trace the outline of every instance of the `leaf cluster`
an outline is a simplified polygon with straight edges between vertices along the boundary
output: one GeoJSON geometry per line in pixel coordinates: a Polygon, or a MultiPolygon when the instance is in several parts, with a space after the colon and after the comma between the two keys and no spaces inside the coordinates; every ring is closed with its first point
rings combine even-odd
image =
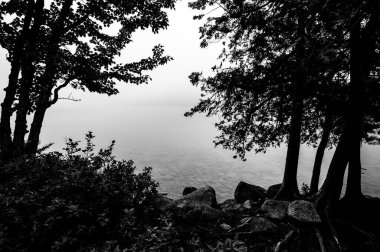
{"type": "Polygon", "coordinates": [[[8,60],[12,63],[16,41],[26,41],[23,49],[26,50],[27,44],[30,39],[38,40],[33,51],[33,66],[35,70],[34,84],[31,88],[30,97],[33,102],[30,113],[35,109],[37,97],[47,86],[56,86],[57,94],[52,91],[51,104],[57,102],[58,90],[71,84],[73,88],[112,95],[118,93],[116,86],[117,82],[140,84],[147,83],[150,79],[146,72],[173,59],[169,56],[165,56],[162,45],[155,46],[152,50],[152,56],[133,62],[119,62],[118,58],[126,45],[132,42],[132,34],[139,30],[151,29],[155,33],[168,26],[168,18],[165,9],[173,9],[175,0],[135,1],[97,1],[55,0],[43,9],[42,14],[39,18],[41,23],[39,27],[24,34],[22,32],[27,17],[33,17],[32,24],[36,22],[37,17],[33,16],[35,6],[34,1],[20,1],[15,0],[0,3],[0,28],[1,34],[0,45],[8,51],[8,60]],[[52,81],[47,82],[47,66],[54,67],[52,81]],[[111,26],[115,33],[106,32],[111,26]],[[68,12],[64,10],[64,6],[69,6],[68,12]],[[55,49],[57,54],[52,56],[55,49]]]}
{"type": "MultiPolygon", "coordinates": [[[[219,57],[221,65],[213,66],[213,76],[204,76],[198,72],[192,73],[189,77],[192,84],[201,88],[202,97],[198,104],[184,115],[190,116],[196,113],[204,113],[208,116],[217,116],[221,119],[215,126],[221,133],[213,143],[236,152],[236,156],[245,160],[245,152],[253,150],[260,153],[270,147],[275,147],[287,141],[291,112],[292,98],[296,95],[301,95],[303,100],[303,118],[301,136],[301,142],[316,147],[322,134],[327,112],[332,114],[333,127],[328,145],[332,146],[336,143],[342,129],[345,108],[347,104],[349,76],[349,58],[348,38],[345,32],[347,24],[340,19],[347,19],[348,8],[344,7],[345,12],[340,16],[339,21],[329,22],[326,28],[326,6],[320,1],[273,1],[199,0],[189,3],[190,7],[202,12],[196,19],[205,19],[204,25],[200,29],[202,48],[214,43],[221,43],[224,47],[219,57]],[[300,94],[294,94],[295,84],[300,78],[304,78],[300,94]],[[212,16],[208,8],[216,8],[221,11],[212,16]],[[297,47],[302,49],[302,58],[297,51],[297,47]]],[[[366,127],[362,136],[368,141],[374,141],[378,127],[376,120],[379,110],[372,104],[377,104],[376,85],[372,85],[372,93],[367,96],[367,111],[371,110],[365,121],[366,127]]]]}
{"type": "Polygon", "coordinates": [[[113,251],[117,246],[126,247],[135,242],[139,234],[144,233],[146,225],[141,217],[141,209],[146,200],[156,194],[157,183],[151,179],[151,168],[146,168],[140,173],[136,175],[133,161],[117,161],[112,155],[112,149],[114,144],[98,153],[93,152],[94,145],[92,143],[93,136],[91,132],[87,134],[87,143],[83,149],[78,147],[78,142],[69,139],[65,155],[57,152],[49,153],[30,158],[21,158],[10,164],[0,166],[1,181],[0,194],[0,230],[0,251],[89,251],[93,249],[100,251],[113,251]]]}

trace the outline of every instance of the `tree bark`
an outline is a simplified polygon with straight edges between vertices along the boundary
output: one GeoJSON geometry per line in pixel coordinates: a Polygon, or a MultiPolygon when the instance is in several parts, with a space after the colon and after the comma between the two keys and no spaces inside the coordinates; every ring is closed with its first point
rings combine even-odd
{"type": "Polygon", "coordinates": [[[333,120],[332,114],[329,108],[326,109],[325,119],[322,129],[323,131],[320,143],[319,144],[316,154],[313,168],[309,194],[312,195],[318,192],[320,175],[321,167],[324,155],[324,152],[327,146],[330,134],[333,127],[332,119],[333,120]]]}
{"type": "Polygon", "coordinates": [[[23,28],[15,42],[11,58],[11,68],[9,76],[8,85],[5,89],[5,97],[1,106],[0,133],[0,161],[4,162],[9,160],[12,156],[13,149],[12,146],[12,133],[10,120],[13,113],[13,109],[12,107],[16,98],[16,94],[18,86],[18,79],[21,68],[21,62],[24,56],[25,36],[29,31],[32,19],[34,6],[34,0],[29,0],[28,5],[28,9],[25,15],[24,21],[23,28]]]}
{"type": "Polygon", "coordinates": [[[294,76],[295,78],[295,83],[292,96],[292,102],[290,128],[286,160],[282,185],[275,198],[287,200],[299,197],[300,194],[297,183],[297,176],[299,153],[301,141],[301,135],[303,112],[304,86],[306,82],[304,61],[305,53],[305,17],[302,9],[299,14],[298,21],[297,35],[299,36],[299,40],[296,45],[295,50],[295,57],[299,66],[294,76]]]}
{"type": "Polygon", "coordinates": [[[36,109],[30,131],[27,143],[26,150],[27,154],[35,154],[38,149],[39,139],[45,114],[50,105],[50,98],[52,90],[54,86],[55,81],[55,77],[57,69],[57,63],[56,59],[59,49],[59,42],[63,34],[66,20],[70,12],[70,9],[73,3],[73,0],[67,0],[63,3],[60,15],[56,23],[52,29],[52,32],[48,48],[47,56],[46,61],[46,68],[42,80],[42,86],[37,103],[36,109]]]}
{"type": "MultiPolygon", "coordinates": [[[[354,153],[360,155],[360,148],[358,154],[357,151],[357,146],[358,141],[360,146],[361,129],[362,121],[363,107],[362,102],[364,90],[365,79],[368,78],[367,72],[363,68],[363,63],[370,59],[363,55],[369,56],[370,53],[363,53],[363,50],[367,50],[367,52],[371,52],[370,48],[363,48],[361,36],[361,23],[357,22],[351,29],[349,42],[350,46],[350,85],[349,102],[346,111],[346,116],[344,128],[329,168],[327,176],[318,196],[315,201],[316,207],[320,210],[325,207],[333,207],[338,201],[340,197],[344,178],[344,174],[349,160],[360,161],[357,157],[350,157],[350,154],[354,153]]],[[[353,161],[351,165],[356,165],[353,161]]]]}
{"type": "Polygon", "coordinates": [[[356,138],[356,142],[351,151],[350,150],[349,161],[348,174],[347,179],[346,190],[344,198],[345,200],[354,201],[358,200],[363,198],[363,195],[361,191],[361,170],[362,170],[360,158],[360,147],[361,143],[356,138]]]}
{"type": "Polygon", "coordinates": [[[42,14],[44,7],[44,0],[37,0],[35,7],[34,16],[34,21],[31,29],[27,36],[27,42],[25,50],[25,57],[22,64],[22,71],[21,69],[22,76],[20,84],[20,91],[19,102],[17,108],[17,112],[16,116],[14,136],[13,140],[14,152],[14,156],[20,156],[24,154],[25,139],[25,135],[27,132],[27,116],[31,106],[30,93],[33,84],[35,72],[35,68],[34,63],[36,55],[37,48],[36,47],[40,29],[42,22],[42,14]]]}
{"type": "MultiPolygon", "coordinates": [[[[361,85],[361,90],[357,90],[361,96],[361,98],[364,97],[364,91],[370,77],[370,71],[373,63],[374,63],[376,43],[379,34],[380,16],[380,6],[379,1],[374,1],[370,3],[372,12],[371,17],[366,26],[357,37],[359,37],[354,41],[354,45],[351,51],[352,53],[353,63],[358,62],[355,64],[351,65],[351,73],[355,79],[359,81],[361,85]]],[[[352,136],[352,144],[350,145],[349,156],[349,164],[347,180],[346,191],[344,198],[346,201],[359,202],[359,200],[363,199],[363,195],[361,191],[361,172],[362,168],[361,165],[360,154],[362,135],[362,122],[364,113],[363,98],[358,101],[360,110],[358,112],[358,116],[361,120],[355,123],[356,130],[352,136]]]]}

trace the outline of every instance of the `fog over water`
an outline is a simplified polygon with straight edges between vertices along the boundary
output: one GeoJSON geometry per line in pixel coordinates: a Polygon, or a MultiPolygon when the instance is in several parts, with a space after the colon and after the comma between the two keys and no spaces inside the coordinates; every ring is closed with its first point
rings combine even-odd
{"type": "MultiPolygon", "coordinates": [[[[174,57],[173,61],[164,66],[158,68],[151,73],[152,80],[149,85],[136,86],[119,84],[120,94],[109,97],[103,95],[84,93],[68,89],[65,94],[80,99],[80,103],[62,100],[48,110],[41,134],[41,144],[54,143],[50,150],[63,150],[65,136],[84,141],[84,133],[90,130],[96,135],[95,142],[98,147],[107,147],[114,138],[116,142],[115,154],[119,158],[134,160],[138,169],[147,166],[152,166],[154,176],[160,184],[159,190],[167,192],[174,197],[181,195],[184,186],[194,186],[199,187],[208,184],[215,188],[219,199],[231,198],[237,183],[241,180],[264,187],[281,182],[283,170],[285,164],[286,146],[269,150],[264,154],[249,153],[247,162],[232,158],[233,152],[214,147],[212,141],[218,133],[213,125],[219,118],[207,118],[203,115],[197,115],[191,118],[186,118],[182,115],[196,104],[200,96],[199,88],[191,86],[187,76],[194,71],[201,71],[208,75],[212,66],[216,64],[220,45],[213,45],[208,49],[199,49],[198,28],[201,22],[192,20],[192,16],[197,13],[187,8],[187,1],[180,1],[174,11],[169,12],[170,27],[155,36],[148,31],[139,32],[133,38],[134,42],[125,49],[120,57],[120,61],[133,61],[150,55],[152,47],[159,43],[164,45],[166,53],[174,57]]],[[[364,193],[380,197],[380,146],[363,145],[362,152],[363,179],[363,189],[364,193]]],[[[304,182],[309,183],[315,150],[302,145],[299,164],[299,186],[304,182]]],[[[1,90],[5,87],[10,67],[5,60],[5,51],[0,50],[0,80],[1,90]]],[[[328,151],[323,162],[322,180],[334,151],[328,151]]],[[[5,93],[1,91],[0,96],[2,102],[5,93]]]]}

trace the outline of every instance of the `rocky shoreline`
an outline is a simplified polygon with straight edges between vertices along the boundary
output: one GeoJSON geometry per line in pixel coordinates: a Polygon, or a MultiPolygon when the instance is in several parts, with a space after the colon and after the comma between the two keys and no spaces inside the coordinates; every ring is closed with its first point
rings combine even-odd
{"type": "MultiPolygon", "coordinates": [[[[176,238],[157,245],[158,251],[167,251],[167,249],[161,250],[168,245],[172,251],[294,251],[340,251],[332,242],[321,237],[328,231],[317,212],[312,202],[302,199],[291,201],[281,201],[272,199],[281,185],[273,185],[266,190],[258,186],[249,184],[242,181],[237,185],[233,199],[228,199],[220,203],[217,202],[215,191],[210,185],[202,188],[184,187],[182,198],[173,200],[161,194],[150,200],[150,210],[165,220],[169,227],[164,227],[165,231],[170,229],[177,234],[176,238]]],[[[348,249],[343,251],[357,251],[349,249],[351,245],[347,245],[348,249]]],[[[155,228],[159,230],[160,226],[155,228]]]]}

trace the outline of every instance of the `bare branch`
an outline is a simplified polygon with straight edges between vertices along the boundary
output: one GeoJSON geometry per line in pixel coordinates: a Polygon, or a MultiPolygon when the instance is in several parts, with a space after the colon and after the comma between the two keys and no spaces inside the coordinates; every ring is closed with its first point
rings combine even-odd
{"type": "Polygon", "coordinates": [[[67,97],[62,97],[57,99],[68,100],[72,101],[77,102],[81,101],[81,99],[77,99],[73,97],[72,96],[71,92],[70,95],[67,97]]]}

